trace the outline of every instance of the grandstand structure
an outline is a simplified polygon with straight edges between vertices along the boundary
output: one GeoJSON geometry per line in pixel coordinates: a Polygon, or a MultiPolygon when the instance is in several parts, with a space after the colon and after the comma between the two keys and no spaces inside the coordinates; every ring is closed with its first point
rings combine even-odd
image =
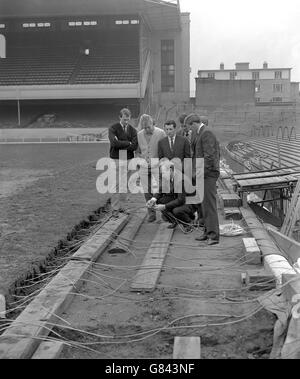
{"type": "Polygon", "coordinates": [[[56,107],[73,104],[77,107],[95,105],[112,117],[116,118],[116,109],[123,106],[129,106],[136,118],[142,111],[156,114],[161,105],[189,102],[190,92],[189,86],[190,66],[190,24],[189,13],[181,13],[179,0],[59,0],[0,0],[0,98],[2,115],[9,114],[8,118],[18,119],[18,126],[25,125],[36,116],[55,111],[56,107]]]}

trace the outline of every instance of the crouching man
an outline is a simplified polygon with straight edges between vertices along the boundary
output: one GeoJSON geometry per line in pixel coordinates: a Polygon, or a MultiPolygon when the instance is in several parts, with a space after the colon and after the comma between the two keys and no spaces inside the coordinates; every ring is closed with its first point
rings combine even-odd
{"type": "Polygon", "coordinates": [[[190,232],[193,228],[192,223],[195,218],[195,213],[197,209],[196,205],[192,204],[186,204],[186,196],[182,179],[182,175],[176,175],[176,170],[173,163],[168,160],[163,162],[160,168],[160,173],[161,179],[160,181],[159,192],[154,195],[147,203],[148,207],[162,212],[162,216],[163,220],[168,222],[171,224],[167,228],[175,228],[177,224],[181,224],[183,228],[184,232],[190,232]]]}

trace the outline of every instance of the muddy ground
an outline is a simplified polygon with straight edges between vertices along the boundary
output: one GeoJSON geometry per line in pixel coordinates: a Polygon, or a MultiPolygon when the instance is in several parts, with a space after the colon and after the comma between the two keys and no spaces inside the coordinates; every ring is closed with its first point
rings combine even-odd
{"type": "Polygon", "coordinates": [[[98,159],[107,154],[108,146],[104,144],[74,144],[70,145],[48,144],[41,145],[0,145],[0,293],[6,294],[13,289],[16,283],[22,281],[31,270],[34,265],[44,261],[48,254],[56,247],[60,240],[65,239],[74,227],[106,203],[108,196],[99,194],[96,189],[96,179],[98,175],[95,166],[98,159]]]}
{"type": "MultiPolygon", "coordinates": [[[[175,336],[201,336],[201,357],[207,359],[267,359],[271,350],[275,317],[270,313],[261,308],[257,298],[264,292],[248,290],[241,285],[241,272],[258,267],[244,263],[242,256],[242,238],[247,235],[232,237],[222,237],[220,245],[207,248],[205,243],[195,241],[194,237],[201,232],[197,230],[190,234],[185,234],[177,227],[155,290],[151,293],[135,292],[130,291],[130,285],[144,256],[152,241],[160,223],[149,224],[144,223],[126,254],[109,254],[107,250],[97,262],[93,271],[66,312],[62,314],[52,338],[56,338],[59,334],[68,346],[64,348],[61,359],[139,359],[146,359],[172,358],[175,336]]],[[[220,215],[221,224],[228,222],[220,215]]],[[[140,215],[136,210],[135,217],[140,215]]]]}

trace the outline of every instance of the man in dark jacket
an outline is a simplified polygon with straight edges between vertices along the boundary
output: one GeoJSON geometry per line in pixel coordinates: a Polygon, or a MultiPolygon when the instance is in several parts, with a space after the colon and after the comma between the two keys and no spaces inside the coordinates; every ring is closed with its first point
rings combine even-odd
{"type": "Polygon", "coordinates": [[[159,141],[158,146],[158,155],[159,159],[166,158],[170,160],[174,158],[179,158],[182,162],[186,158],[191,158],[190,145],[188,139],[182,136],[176,134],[176,122],[173,120],[167,120],[164,125],[164,129],[167,136],[159,141]]]}
{"type": "Polygon", "coordinates": [[[164,220],[170,222],[169,228],[175,228],[178,223],[182,224],[183,230],[187,232],[192,229],[191,223],[194,219],[194,214],[196,210],[196,206],[193,204],[186,204],[186,195],[184,189],[184,184],[182,180],[182,175],[179,173],[175,174],[176,169],[174,165],[171,161],[164,161],[160,168],[161,176],[159,192],[154,195],[147,203],[147,207],[152,207],[157,211],[161,211],[164,220]]]}
{"type": "Polygon", "coordinates": [[[196,240],[205,241],[207,240],[208,245],[219,244],[219,225],[217,209],[216,196],[217,188],[216,184],[220,171],[219,167],[220,155],[220,150],[219,143],[214,134],[208,127],[208,121],[207,117],[200,117],[194,113],[186,117],[185,123],[191,127],[193,131],[192,142],[193,154],[193,158],[204,158],[204,196],[202,206],[204,226],[204,234],[196,238],[196,240]]]}
{"type": "Polygon", "coordinates": [[[110,158],[114,160],[116,167],[116,185],[110,189],[111,197],[111,204],[114,217],[118,217],[119,212],[125,211],[125,204],[127,201],[127,195],[128,193],[127,186],[124,194],[120,189],[120,183],[127,183],[128,181],[127,173],[128,161],[134,157],[134,151],[138,149],[137,132],[129,123],[131,117],[131,113],[129,109],[123,108],[120,112],[119,116],[120,120],[119,122],[110,126],[108,131],[110,144],[110,158]],[[118,177],[120,173],[121,178],[118,177]]]}

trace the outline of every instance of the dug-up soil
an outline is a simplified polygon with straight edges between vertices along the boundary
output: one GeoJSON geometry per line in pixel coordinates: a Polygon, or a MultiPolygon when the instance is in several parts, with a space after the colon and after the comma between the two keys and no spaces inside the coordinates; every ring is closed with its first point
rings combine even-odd
{"type": "MultiPolygon", "coordinates": [[[[67,343],[60,357],[62,359],[144,359],[172,358],[175,336],[201,336],[201,357],[205,359],[267,359],[271,350],[275,317],[261,307],[257,299],[263,292],[250,290],[241,284],[241,272],[258,267],[245,263],[242,254],[242,238],[248,234],[232,237],[222,237],[219,245],[207,247],[205,242],[197,242],[194,238],[201,231],[195,230],[190,234],[184,234],[177,226],[155,290],[149,293],[130,291],[130,285],[161,223],[148,224],[144,222],[130,247],[130,251],[123,254],[111,254],[106,251],[94,266],[93,271],[58,323],[50,337],[62,339],[67,343]]],[[[220,215],[221,224],[229,222],[220,215]]],[[[140,211],[136,209],[134,217],[139,217],[140,211]]]]}

